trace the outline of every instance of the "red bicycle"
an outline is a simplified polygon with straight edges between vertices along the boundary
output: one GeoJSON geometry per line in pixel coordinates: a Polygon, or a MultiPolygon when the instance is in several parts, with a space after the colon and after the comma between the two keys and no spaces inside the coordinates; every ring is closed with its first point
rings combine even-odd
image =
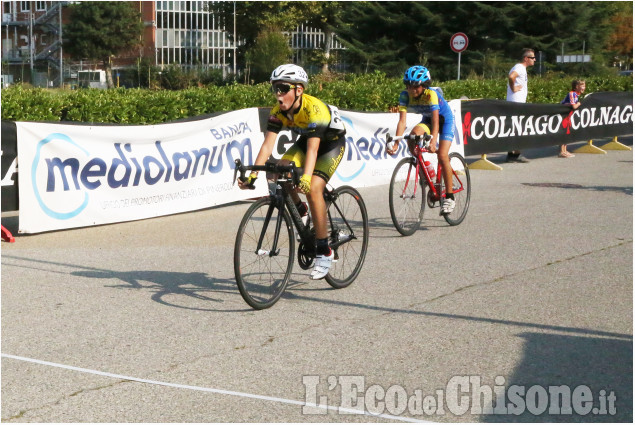
{"type": "MultiPolygon", "coordinates": [[[[429,143],[432,137],[428,134],[420,135],[413,134],[395,137],[386,136],[386,145],[391,144],[396,140],[404,139],[416,142],[414,150],[416,156],[403,158],[397,165],[392,175],[389,192],[389,202],[392,221],[397,230],[404,236],[412,235],[419,227],[422,220],[426,203],[431,208],[440,207],[445,198],[446,192],[441,163],[439,162],[436,172],[431,164],[423,159],[423,153],[429,152],[429,143]],[[426,185],[429,189],[426,196],[426,185]]],[[[440,213],[449,225],[456,226],[463,221],[469,209],[471,189],[469,169],[465,160],[459,153],[451,152],[449,157],[453,173],[452,185],[455,202],[455,208],[451,213],[447,214],[440,213]]]]}

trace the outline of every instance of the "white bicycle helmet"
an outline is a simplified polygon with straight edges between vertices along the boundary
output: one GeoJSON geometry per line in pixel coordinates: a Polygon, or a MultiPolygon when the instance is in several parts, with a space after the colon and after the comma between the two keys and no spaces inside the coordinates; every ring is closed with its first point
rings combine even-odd
{"type": "Polygon", "coordinates": [[[308,76],[303,68],[294,64],[286,64],[278,66],[271,74],[270,82],[281,81],[292,83],[302,84],[306,88],[308,84],[308,76]]]}

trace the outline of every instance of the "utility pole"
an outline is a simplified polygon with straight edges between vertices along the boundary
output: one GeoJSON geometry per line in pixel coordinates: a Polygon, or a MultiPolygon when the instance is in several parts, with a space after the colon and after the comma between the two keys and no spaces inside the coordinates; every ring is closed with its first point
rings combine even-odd
{"type": "MultiPolygon", "coordinates": [[[[63,43],[62,30],[62,2],[59,5],[59,45],[59,76],[60,80],[59,87],[63,89],[63,46],[62,41],[63,43]]],[[[69,72],[70,75],[70,69],[69,72]]]]}
{"type": "Polygon", "coordinates": [[[233,4],[234,8],[233,15],[233,68],[234,80],[236,80],[237,67],[236,52],[236,42],[237,44],[236,35],[236,1],[234,1],[233,4]]]}
{"type": "Polygon", "coordinates": [[[32,7],[29,10],[29,50],[30,72],[30,83],[34,86],[34,51],[33,28],[33,16],[32,7]]]}

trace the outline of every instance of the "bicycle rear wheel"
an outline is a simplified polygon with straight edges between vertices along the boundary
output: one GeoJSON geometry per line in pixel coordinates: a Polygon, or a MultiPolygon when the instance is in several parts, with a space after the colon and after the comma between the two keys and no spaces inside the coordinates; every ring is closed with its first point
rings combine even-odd
{"type": "Polygon", "coordinates": [[[334,249],[335,253],[335,259],[325,279],[333,288],[340,289],[348,286],[353,282],[360,272],[365,259],[369,238],[369,228],[367,211],[363,199],[357,190],[348,186],[343,186],[333,190],[336,200],[327,204],[329,215],[329,244],[344,242],[334,249]]]}
{"type": "Polygon", "coordinates": [[[245,214],[239,227],[235,243],[234,256],[234,268],[237,285],[244,300],[252,307],[258,310],[268,308],[275,304],[283,293],[288,283],[293,266],[295,241],[291,219],[287,211],[277,209],[272,198],[264,198],[251,205],[245,214]],[[283,215],[275,253],[271,252],[275,236],[277,219],[281,211],[283,215]],[[262,243],[258,249],[258,242],[262,236],[262,243]],[[268,220],[267,215],[271,214],[268,220]]]}
{"type": "MultiPolygon", "coordinates": [[[[451,214],[443,214],[447,223],[453,226],[460,224],[464,219],[467,213],[469,207],[471,194],[471,185],[469,169],[465,160],[459,153],[454,152],[449,154],[450,163],[453,170],[453,187],[455,203],[455,207],[451,214]]],[[[443,190],[445,193],[445,180],[443,180],[443,190]]]]}
{"type": "Polygon", "coordinates": [[[425,194],[426,186],[423,178],[419,174],[419,181],[416,183],[416,162],[415,158],[409,157],[401,160],[396,166],[391,179],[389,191],[389,200],[390,212],[393,223],[398,232],[405,236],[411,236],[419,227],[423,217],[426,197],[425,194]]]}

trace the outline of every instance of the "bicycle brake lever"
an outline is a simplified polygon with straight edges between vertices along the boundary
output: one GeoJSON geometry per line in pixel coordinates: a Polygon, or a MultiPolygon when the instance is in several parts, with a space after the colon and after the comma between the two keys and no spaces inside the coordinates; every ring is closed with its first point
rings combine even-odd
{"type": "Polygon", "coordinates": [[[293,185],[296,186],[299,184],[299,179],[296,165],[295,163],[291,163],[291,171],[293,181],[293,185]]]}
{"type": "Polygon", "coordinates": [[[234,176],[233,174],[232,186],[235,184],[238,173],[240,170],[240,181],[243,182],[245,181],[244,174],[244,168],[240,159],[236,159],[235,161],[234,176]]]}

